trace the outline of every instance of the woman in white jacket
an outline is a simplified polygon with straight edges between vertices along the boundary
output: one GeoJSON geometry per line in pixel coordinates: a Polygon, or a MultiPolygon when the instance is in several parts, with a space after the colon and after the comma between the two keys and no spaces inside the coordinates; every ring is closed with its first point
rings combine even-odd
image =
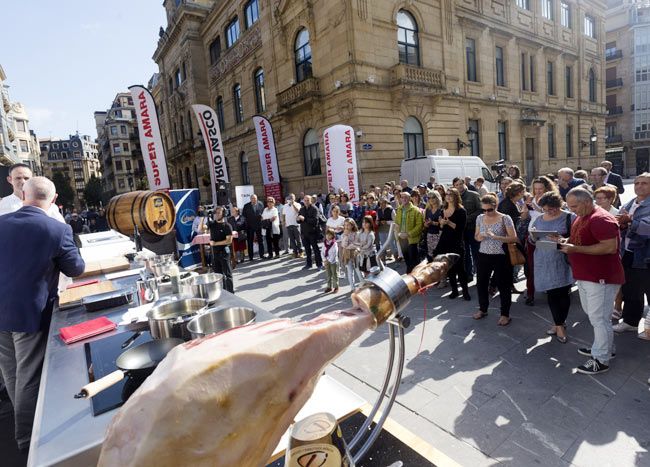
{"type": "Polygon", "coordinates": [[[267,249],[269,253],[265,258],[269,259],[273,258],[273,253],[275,253],[275,257],[279,259],[280,253],[279,241],[280,239],[280,229],[279,212],[275,205],[275,199],[272,197],[267,197],[267,206],[262,213],[262,234],[266,237],[267,249]]]}

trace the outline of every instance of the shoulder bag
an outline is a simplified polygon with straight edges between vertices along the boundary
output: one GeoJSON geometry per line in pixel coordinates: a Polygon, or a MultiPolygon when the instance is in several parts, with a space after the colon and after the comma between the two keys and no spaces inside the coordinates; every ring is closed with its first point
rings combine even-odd
{"type": "MultiPolygon", "coordinates": [[[[518,241],[513,243],[509,243],[503,242],[502,247],[512,266],[522,265],[526,263],[526,257],[523,251],[522,252],[523,248],[518,241]]],[[[507,236],[507,228],[504,219],[502,218],[503,225],[507,236]]]]}

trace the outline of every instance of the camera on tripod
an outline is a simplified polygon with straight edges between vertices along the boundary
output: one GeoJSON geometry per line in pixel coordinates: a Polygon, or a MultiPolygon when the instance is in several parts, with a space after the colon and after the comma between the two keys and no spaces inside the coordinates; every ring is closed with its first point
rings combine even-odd
{"type": "Polygon", "coordinates": [[[500,160],[495,161],[490,167],[496,175],[495,179],[499,182],[503,178],[507,176],[506,172],[507,168],[507,165],[504,159],[500,159],[500,160]]]}

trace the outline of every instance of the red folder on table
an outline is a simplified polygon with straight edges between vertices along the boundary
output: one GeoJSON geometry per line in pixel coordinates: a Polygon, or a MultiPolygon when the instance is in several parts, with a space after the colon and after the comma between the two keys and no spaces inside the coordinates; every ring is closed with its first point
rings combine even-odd
{"type": "Polygon", "coordinates": [[[113,330],[117,327],[117,324],[105,317],[101,317],[96,319],[90,320],[71,326],[65,327],[60,329],[60,335],[63,341],[67,344],[69,344],[113,330]]]}

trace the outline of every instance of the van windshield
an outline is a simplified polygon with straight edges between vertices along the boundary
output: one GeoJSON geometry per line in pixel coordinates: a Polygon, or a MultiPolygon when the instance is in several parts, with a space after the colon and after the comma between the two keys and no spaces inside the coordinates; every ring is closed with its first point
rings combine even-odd
{"type": "Polygon", "coordinates": [[[484,167],[482,167],[482,171],[483,177],[487,182],[496,183],[496,180],[495,180],[491,171],[484,167]]]}

